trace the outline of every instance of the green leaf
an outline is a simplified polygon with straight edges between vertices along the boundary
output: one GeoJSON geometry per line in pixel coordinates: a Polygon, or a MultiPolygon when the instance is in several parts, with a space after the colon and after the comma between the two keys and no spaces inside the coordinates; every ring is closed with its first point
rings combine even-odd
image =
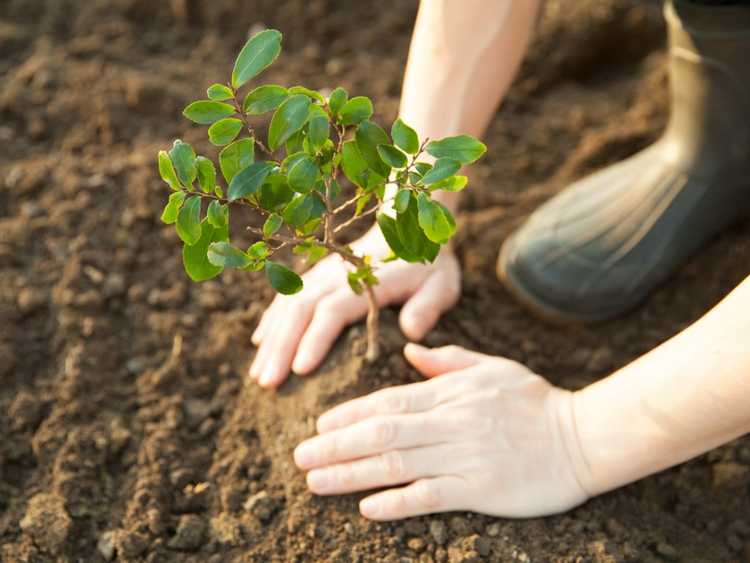
{"type": "Polygon", "coordinates": [[[209,245],[214,242],[224,241],[228,239],[228,227],[218,228],[215,227],[205,218],[201,224],[201,236],[197,243],[191,246],[187,244],[183,246],[182,254],[185,271],[192,280],[198,282],[210,279],[220,274],[223,268],[215,266],[208,261],[207,252],[209,245]]]}
{"type": "Polygon", "coordinates": [[[457,161],[464,165],[472,163],[482,156],[486,150],[486,146],[475,138],[468,135],[461,135],[450,137],[435,141],[431,141],[426,148],[427,152],[436,158],[449,158],[457,161]]]}
{"type": "Polygon", "coordinates": [[[250,257],[244,252],[225,241],[214,242],[209,245],[207,252],[208,261],[215,266],[223,268],[229,267],[238,268],[243,268],[248,266],[251,261],[250,257]]]}
{"type": "Polygon", "coordinates": [[[171,194],[161,216],[161,221],[167,224],[173,224],[177,219],[178,214],[182,206],[186,196],[185,191],[179,191],[171,194]]]}
{"type": "Polygon", "coordinates": [[[221,102],[206,100],[201,100],[190,103],[183,111],[183,115],[192,121],[199,124],[210,124],[223,118],[233,115],[236,111],[234,106],[221,102]]]}
{"type": "Polygon", "coordinates": [[[306,193],[310,191],[315,184],[319,171],[315,161],[307,154],[301,152],[301,157],[296,159],[288,170],[288,185],[295,191],[301,193],[306,193]]]}
{"type": "Polygon", "coordinates": [[[285,208],[282,214],[284,221],[288,224],[296,228],[300,229],[310,222],[319,219],[325,210],[325,205],[320,198],[313,192],[310,193],[297,195],[285,208]]]}
{"type": "Polygon", "coordinates": [[[365,174],[368,169],[367,164],[363,158],[355,141],[346,141],[342,147],[342,159],[341,163],[344,174],[355,186],[365,187],[367,178],[365,174]]]}
{"type": "Polygon", "coordinates": [[[438,202],[431,200],[428,195],[423,192],[417,197],[418,205],[418,215],[419,225],[429,239],[434,242],[440,244],[446,243],[455,232],[456,228],[456,223],[451,213],[442,205],[438,202]]]}
{"type": "Polygon", "coordinates": [[[435,183],[431,184],[429,188],[432,191],[441,190],[449,192],[458,192],[464,189],[468,182],[468,177],[461,175],[454,175],[435,183]]]}
{"type": "Polygon", "coordinates": [[[384,178],[389,176],[390,171],[390,167],[381,159],[377,149],[378,145],[390,143],[390,139],[384,130],[378,125],[371,121],[367,120],[360,123],[356,131],[355,137],[358,148],[368,167],[384,178]]]}
{"type": "Polygon", "coordinates": [[[418,204],[413,194],[409,194],[409,201],[405,210],[398,213],[394,219],[382,213],[377,216],[378,224],[389,246],[396,256],[408,262],[432,262],[438,256],[439,245],[429,240],[420,227],[418,220],[418,204]]]}
{"type": "Polygon", "coordinates": [[[162,150],[158,154],[158,167],[161,178],[174,190],[179,190],[181,186],[176,174],[173,164],[167,152],[162,150]]]}
{"type": "Polygon", "coordinates": [[[261,187],[258,197],[259,203],[262,208],[268,211],[276,211],[290,202],[294,196],[294,192],[289,187],[285,175],[277,172],[272,172],[261,187]]]}
{"type": "Polygon", "coordinates": [[[409,204],[405,212],[397,214],[396,219],[396,228],[402,243],[409,251],[419,258],[421,262],[427,261],[432,262],[437,256],[439,249],[439,245],[430,240],[425,234],[419,225],[418,216],[418,207],[417,198],[411,193],[409,204]]]}
{"type": "Polygon", "coordinates": [[[302,94],[307,96],[312,99],[320,102],[325,104],[325,98],[318,92],[307,88],[303,86],[294,86],[289,89],[289,93],[293,95],[294,94],[302,94]]]}
{"type": "Polygon", "coordinates": [[[369,98],[362,96],[358,96],[351,99],[344,104],[339,113],[341,123],[344,125],[355,125],[370,118],[374,112],[372,103],[369,98]]]}
{"type": "Polygon", "coordinates": [[[263,226],[263,234],[265,237],[269,237],[276,233],[283,224],[283,220],[281,216],[275,213],[273,213],[268,217],[263,226]]]}
{"type": "Polygon", "coordinates": [[[233,69],[231,81],[234,88],[239,88],[270,65],[278,56],[281,50],[282,35],[278,30],[268,29],[256,34],[248,40],[238,55],[233,69]]]}
{"type": "Polygon", "coordinates": [[[231,89],[223,84],[215,83],[210,86],[207,90],[207,95],[210,100],[215,101],[223,101],[233,99],[234,95],[231,89]]]}
{"type": "Polygon", "coordinates": [[[196,195],[189,198],[179,211],[176,222],[176,230],[178,235],[183,242],[188,245],[194,245],[201,238],[201,197],[196,195]]]}
{"type": "Polygon", "coordinates": [[[419,150],[419,140],[416,131],[406,124],[399,118],[393,123],[391,130],[391,135],[396,146],[397,146],[408,154],[416,154],[419,150]]]}
{"type": "Polygon", "coordinates": [[[251,165],[254,161],[254,141],[249,138],[242,138],[228,145],[220,152],[219,159],[220,168],[225,181],[229,184],[237,173],[251,165]]]}
{"type": "Polygon", "coordinates": [[[307,140],[313,153],[317,153],[324,145],[329,138],[330,129],[328,117],[323,109],[315,105],[311,107],[307,128],[308,129],[307,140]]]}
{"type": "MultiPolygon", "coordinates": [[[[329,181],[329,188],[328,188],[330,195],[331,200],[335,200],[340,195],[341,189],[339,182],[335,179],[331,178],[329,181]]],[[[321,193],[325,193],[325,184],[322,187],[321,193]]]]}
{"type": "Polygon", "coordinates": [[[347,103],[348,98],[348,94],[346,90],[340,87],[335,88],[329,96],[328,104],[331,112],[334,116],[338,114],[343,106],[347,103]]]}
{"type": "Polygon", "coordinates": [[[461,165],[459,162],[450,158],[439,158],[434,164],[432,169],[430,170],[421,178],[420,183],[427,185],[443,180],[455,174],[460,169],[461,165]]]}
{"type": "Polygon", "coordinates": [[[196,159],[197,178],[201,188],[205,193],[209,193],[213,191],[216,185],[216,171],[213,162],[209,159],[199,155],[196,159]]]}
{"type": "Polygon", "coordinates": [[[197,175],[196,163],[196,155],[192,147],[188,144],[178,139],[174,141],[173,148],[168,152],[180,182],[186,187],[190,188],[195,180],[197,175]]]}
{"type": "Polygon", "coordinates": [[[385,144],[377,145],[377,151],[381,159],[387,164],[393,168],[399,169],[406,167],[407,163],[406,155],[400,150],[393,145],[385,144]]]}
{"type": "Polygon", "coordinates": [[[291,96],[282,103],[274,113],[269,128],[268,140],[270,149],[275,150],[289,138],[293,134],[302,128],[308,117],[309,110],[311,103],[309,98],[302,94],[296,94],[291,96]]]}
{"type": "Polygon", "coordinates": [[[234,118],[226,118],[218,121],[211,125],[208,130],[209,141],[216,146],[223,146],[228,144],[234,140],[242,129],[243,123],[240,119],[234,118]]]}
{"type": "Polygon", "coordinates": [[[254,194],[259,190],[272,168],[270,163],[263,161],[258,161],[243,169],[235,175],[229,185],[227,197],[230,202],[254,194]]]}
{"type": "Polygon", "coordinates": [[[266,242],[264,241],[257,241],[248,248],[247,253],[249,257],[253,260],[260,260],[264,259],[269,255],[270,251],[266,242]]]}
{"type": "Polygon", "coordinates": [[[276,109],[280,104],[286,100],[289,95],[287,89],[278,85],[263,85],[256,88],[247,94],[243,102],[243,111],[248,114],[253,115],[262,114],[276,109]]]}
{"type": "Polygon", "coordinates": [[[363,266],[358,267],[355,271],[348,273],[347,280],[352,290],[357,294],[361,294],[364,290],[365,286],[373,286],[377,284],[378,280],[375,276],[372,267],[368,263],[363,266]]]}
{"type": "Polygon", "coordinates": [[[391,250],[400,258],[408,262],[419,262],[423,261],[419,257],[412,253],[402,244],[401,239],[398,233],[395,220],[383,213],[377,215],[377,222],[382,233],[391,250]]]}
{"type": "Polygon", "coordinates": [[[347,281],[349,285],[353,292],[357,295],[361,295],[364,290],[362,283],[359,278],[355,272],[349,272],[347,275],[347,281]]]}
{"type": "Polygon", "coordinates": [[[312,241],[308,242],[304,242],[295,246],[292,250],[294,255],[304,255],[306,264],[310,267],[328,254],[328,250],[324,247],[319,245],[312,241]]]}
{"type": "Polygon", "coordinates": [[[285,146],[286,154],[289,155],[296,153],[302,152],[304,148],[305,133],[304,128],[302,128],[290,136],[286,141],[285,146]]]}
{"type": "Polygon", "coordinates": [[[365,207],[372,197],[372,193],[366,193],[357,199],[356,203],[355,212],[355,216],[359,216],[361,214],[365,207]]]}
{"type": "Polygon", "coordinates": [[[411,192],[407,189],[400,189],[397,193],[395,197],[393,206],[395,210],[399,213],[403,213],[407,210],[409,203],[411,192]]]}
{"type": "Polygon", "coordinates": [[[220,228],[228,225],[228,217],[229,211],[228,206],[222,204],[217,200],[213,200],[209,205],[207,211],[207,220],[214,226],[220,228]]]}
{"type": "Polygon", "coordinates": [[[266,276],[273,288],[279,293],[287,295],[294,294],[303,289],[303,282],[299,275],[279,263],[270,260],[266,262],[265,269],[266,276]]]}

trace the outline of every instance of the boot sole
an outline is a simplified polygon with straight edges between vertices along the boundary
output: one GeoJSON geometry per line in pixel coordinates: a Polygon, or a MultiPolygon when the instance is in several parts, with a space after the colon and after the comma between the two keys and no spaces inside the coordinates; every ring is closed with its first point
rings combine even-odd
{"type": "Polygon", "coordinates": [[[511,238],[502,244],[496,267],[496,272],[499,279],[510,293],[535,316],[550,323],[561,325],[601,323],[622,314],[635,307],[636,303],[624,309],[602,313],[575,313],[561,309],[546,302],[526,289],[519,279],[515,276],[507,266],[509,262],[508,257],[511,238]]]}

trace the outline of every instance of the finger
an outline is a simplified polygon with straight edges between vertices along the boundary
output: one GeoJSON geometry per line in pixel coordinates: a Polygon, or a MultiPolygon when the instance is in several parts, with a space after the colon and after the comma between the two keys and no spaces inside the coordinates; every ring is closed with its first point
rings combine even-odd
{"type": "Polygon", "coordinates": [[[409,342],[404,349],[404,355],[409,362],[426,377],[430,378],[451,372],[467,368],[492,359],[492,357],[452,345],[435,348],[429,348],[409,342]]]}
{"type": "Polygon", "coordinates": [[[330,349],[343,328],[364,316],[367,311],[367,303],[364,297],[354,294],[348,286],[338,289],[320,301],[315,308],[310,324],[301,341],[293,362],[293,370],[299,374],[308,374],[318,366],[330,349]]]}
{"type": "Polygon", "coordinates": [[[467,484],[465,480],[456,476],[441,476],[432,478],[420,479],[405,487],[387,490],[367,497],[360,502],[360,511],[363,516],[369,519],[382,521],[399,519],[427,514],[469,509],[467,502],[467,484]]]}
{"type": "Polygon", "coordinates": [[[444,469],[446,456],[450,456],[452,448],[445,445],[390,451],[378,455],[349,462],[311,470],[307,475],[307,483],[310,490],[317,495],[341,494],[406,483],[425,477],[430,477],[440,474],[444,469]]]}
{"type": "Polygon", "coordinates": [[[354,399],[341,404],[322,414],[317,421],[317,431],[321,434],[345,427],[364,419],[378,415],[392,415],[424,412],[443,402],[446,398],[455,394],[455,390],[441,384],[438,380],[422,382],[392,387],[380,390],[365,396],[354,399]]]}
{"type": "MultiPolygon", "coordinates": [[[[355,294],[347,285],[336,290],[318,304],[309,328],[301,341],[293,366],[295,373],[304,374],[311,372],[318,366],[332,346],[344,327],[360,319],[367,313],[368,305],[365,296],[355,294]]],[[[379,275],[379,282],[374,289],[376,300],[380,307],[401,301],[414,291],[419,279],[413,276],[403,279],[403,267],[384,267],[379,275]]]]}
{"type": "Polygon", "coordinates": [[[267,334],[262,342],[262,346],[266,351],[262,359],[262,363],[259,368],[258,384],[266,388],[275,388],[286,378],[289,373],[293,358],[301,338],[308,326],[312,315],[312,305],[308,302],[299,300],[292,303],[285,309],[284,313],[274,325],[272,331],[267,334]]]}
{"type": "Polygon", "coordinates": [[[442,313],[453,307],[459,299],[459,287],[458,270],[454,272],[436,272],[429,276],[418,290],[404,305],[399,316],[400,326],[407,338],[414,340],[421,340],[429,330],[433,328],[439,319],[442,313]]]}
{"type": "MultiPolygon", "coordinates": [[[[271,349],[267,339],[261,338],[253,361],[249,369],[249,375],[251,379],[256,380],[260,377],[267,355],[270,353],[271,349]]],[[[271,332],[273,332],[273,327],[279,322],[282,317],[275,312],[283,307],[279,307],[278,306],[269,316],[265,322],[264,331],[264,335],[267,335],[271,332]]]]}
{"type": "Polygon", "coordinates": [[[306,470],[352,460],[385,452],[390,450],[423,447],[444,442],[455,434],[452,422],[443,416],[437,416],[426,413],[380,416],[368,418],[346,427],[314,437],[301,443],[294,451],[295,462],[301,469],[306,470]]]}
{"type": "Polygon", "coordinates": [[[251,341],[255,346],[259,346],[262,340],[264,332],[267,328],[274,316],[276,308],[279,306],[280,296],[276,296],[270,305],[264,312],[256,328],[251,337],[251,341]]]}
{"type": "MultiPolygon", "coordinates": [[[[306,297],[312,301],[329,292],[337,285],[337,281],[336,276],[326,275],[332,265],[331,260],[328,258],[319,263],[314,267],[303,275],[306,297]],[[311,295],[312,290],[315,294],[311,295]]],[[[284,309],[285,297],[277,295],[270,305],[263,314],[259,323],[250,340],[257,346],[259,345],[267,328],[272,325],[271,321],[280,308],[284,309]]]]}

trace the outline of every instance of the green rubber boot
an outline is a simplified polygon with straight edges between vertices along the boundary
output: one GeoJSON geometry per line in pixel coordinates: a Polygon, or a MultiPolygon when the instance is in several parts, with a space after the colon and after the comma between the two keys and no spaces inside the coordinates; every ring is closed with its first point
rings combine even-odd
{"type": "Polygon", "coordinates": [[[524,225],[503,243],[498,263],[498,275],[514,295],[545,319],[560,321],[596,321],[611,318],[632,308],[710,238],[750,212],[750,6],[709,6],[675,0],[664,5],[668,25],[671,96],[671,114],[667,130],[657,142],[633,156],[574,183],[534,212],[524,225]]]}

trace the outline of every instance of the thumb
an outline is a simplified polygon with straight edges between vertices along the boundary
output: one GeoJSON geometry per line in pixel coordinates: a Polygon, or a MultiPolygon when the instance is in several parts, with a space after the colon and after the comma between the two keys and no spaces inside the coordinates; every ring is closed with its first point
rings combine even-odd
{"type": "Polygon", "coordinates": [[[414,343],[408,343],[404,349],[404,354],[407,360],[426,377],[430,378],[474,366],[487,360],[488,356],[453,345],[430,349],[414,343]]]}

